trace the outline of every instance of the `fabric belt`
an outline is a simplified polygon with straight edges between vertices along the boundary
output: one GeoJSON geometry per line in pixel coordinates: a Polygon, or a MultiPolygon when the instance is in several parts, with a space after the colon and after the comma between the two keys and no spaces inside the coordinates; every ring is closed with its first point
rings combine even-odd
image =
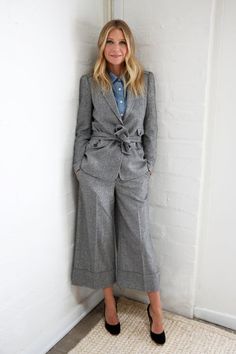
{"type": "Polygon", "coordinates": [[[121,144],[121,152],[128,155],[131,154],[132,144],[133,143],[142,141],[141,136],[130,136],[128,132],[127,128],[122,125],[117,125],[119,126],[116,126],[114,134],[105,133],[105,132],[94,131],[91,136],[91,138],[94,137],[100,137],[104,139],[102,140],[110,140],[119,141],[121,144]]]}

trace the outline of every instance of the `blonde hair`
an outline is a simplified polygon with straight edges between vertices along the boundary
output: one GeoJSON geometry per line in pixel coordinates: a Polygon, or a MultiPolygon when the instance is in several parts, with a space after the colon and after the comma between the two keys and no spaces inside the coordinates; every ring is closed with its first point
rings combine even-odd
{"type": "Polygon", "coordinates": [[[109,75],[106,70],[107,64],[104,54],[104,50],[109,32],[114,29],[119,29],[123,31],[124,36],[127,43],[127,53],[125,58],[123,76],[124,74],[124,84],[125,88],[129,87],[135,96],[139,95],[144,93],[144,70],[142,66],[138,61],[135,56],[135,45],[134,38],[130,29],[126,22],[120,19],[113,19],[105,24],[100,32],[99,37],[97,43],[98,51],[98,55],[92,73],[94,81],[101,86],[103,90],[107,91],[111,89],[112,87],[111,81],[109,75]]]}

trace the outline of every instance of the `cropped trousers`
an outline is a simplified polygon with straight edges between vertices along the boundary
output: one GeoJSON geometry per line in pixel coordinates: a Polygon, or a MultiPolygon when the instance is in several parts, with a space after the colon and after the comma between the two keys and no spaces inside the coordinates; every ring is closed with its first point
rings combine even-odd
{"type": "Polygon", "coordinates": [[[160,274],[149,227],[149,181],[150,175],[148,171],[143,175],[130,180],[121,180],[119,176],[113,181],[107,181],[90,175],[80,169],[77,176],[79,182],[77,218],[71,277],[73,285],[85,286],[93,289],[109,287],[116,283],[123,288],[129,288],[144,291],[158,291],[160,287],[160,274]]]}

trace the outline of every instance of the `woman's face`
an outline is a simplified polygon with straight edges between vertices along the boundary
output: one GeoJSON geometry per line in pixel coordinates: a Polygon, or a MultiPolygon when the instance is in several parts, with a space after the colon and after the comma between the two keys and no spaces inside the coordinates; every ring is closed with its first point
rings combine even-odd
{"type": "Polygon", "coordinates": [[[122,30],[118,29],[114,29],[109,32],[104,50],[104,55],[110,69],[120,70],[121,66],[125,59],[125,57],[128,51],[127,46],[127,44],[122,30]]]}

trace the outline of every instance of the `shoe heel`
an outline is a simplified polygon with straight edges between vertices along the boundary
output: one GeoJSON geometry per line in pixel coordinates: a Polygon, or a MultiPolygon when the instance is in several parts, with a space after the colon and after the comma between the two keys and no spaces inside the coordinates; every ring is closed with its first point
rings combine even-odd
{"type": "Polygon", "coordinates": [[[147,311],[149,319],[150,325],[150,335],[152,340],[157,344],[161,344],[161,345],[165,343],[166,340],[165,331],[162,332],[158,334],[151,331],[151,327],[153,322],[153,320],[151,316],[149,311],[150,309],[150,302],[147,307],[147,311]]]}
{"type": "MultiPolygon", "coordinates": [[[[113,335],[118,335],[120,332],[120,322],[118,322],[118,323],[114,325],[107,323],[105,316],[105,302],[104,300],[104,304],[103,313],[104,315],[105,327],[108,332],[113,335]]],[[[116,303],[116,312],[117,310],[117,301],[116,303]]]]}

